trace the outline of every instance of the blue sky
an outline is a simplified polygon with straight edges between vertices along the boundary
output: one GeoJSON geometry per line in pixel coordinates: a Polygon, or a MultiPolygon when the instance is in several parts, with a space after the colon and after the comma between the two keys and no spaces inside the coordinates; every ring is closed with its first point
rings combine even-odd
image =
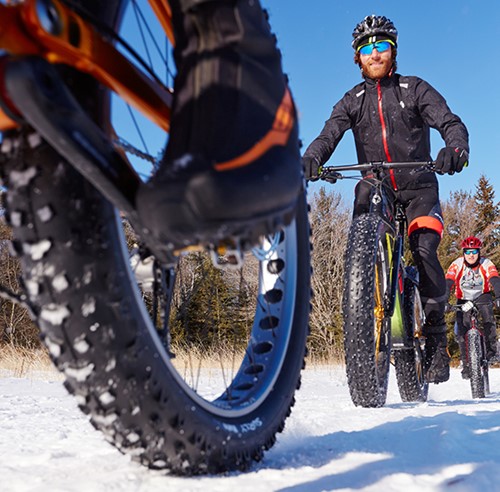
{"type": "MultiPolygon", "coordinates": [[[[441,198],[446,199],[452,191],[460,189],[473,192],[480,175],[484,173],[496,189],[496,199],[500,201],[500,98],[498,87],[500,76],[500,60],[494,48],[500,41],[500,0],[424,0],[408,2],[401,0],[358,0],[354,1],[326,0],[261,0],[264,7],[269,10],[271,24],[283,54],[283,62],[300,114],[300,134],[305,148],[320,132],[334,105],[346,91],[361,81],[359,70],[352,60],[351,35],[354,26],[368,14],[386,15],[394,22],[399,32],[398,53],[398,72],[405,75],[416,75],[426,80],[444,96],[453,112],[460,116],[469,129],[471,150],[469,167],[460,174],[439,177],[441,198]]],[[[351,132],[347,132],[328,164],[348,164],[357,161],[351,132]]],[[[347,180],[335,184],[335,189],[343,194],[349,204],[352,200],[353,181],[347,180]]],[[[438,133],[432,130],[432,156],[436,158],[437,153],[444,143],[438,133]]],[[[309,190],[319,189],[320,184],[312,184],[309,190]]]]}

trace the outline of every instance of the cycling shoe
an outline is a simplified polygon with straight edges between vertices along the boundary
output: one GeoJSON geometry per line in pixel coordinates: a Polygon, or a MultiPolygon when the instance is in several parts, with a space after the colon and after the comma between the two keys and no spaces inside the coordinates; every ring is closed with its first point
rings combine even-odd
{"type": "Polygon", "coordinates": [[[176,43],[174,53],[178,71],[175,81],[169,142],[157,173],[138,190],[136,205],[141,221],[156,239],[173,249],[187,246],[194,243],[213,242],[235,235],[252,237],[273,232],[293,219],[295,206],[303,185],[303,178],[295,107],[281,65],[281,55],[259,3],[239,0],[233,2],[176,0],[171,2],[176,43]]]}

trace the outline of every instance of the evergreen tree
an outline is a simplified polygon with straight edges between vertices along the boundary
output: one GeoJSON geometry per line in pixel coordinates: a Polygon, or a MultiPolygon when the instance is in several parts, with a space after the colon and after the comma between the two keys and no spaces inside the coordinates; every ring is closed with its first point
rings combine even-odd
{"type": "Polygon", "coordinates": [[[463,238],[473,234],[476,227],[476,223],[474,209],[474,201],[470,193],[463,190],[458,190],[451,193],[448,199],[442,203],[442,207],[444,223],[444,233],[438,251],[438,256],[443,267],[446,270],[451,262],[457,258],[461,253],[460,244],[463,238]]]}
{"type": "Polygon", "coordinates": [[[235,344],[239,346],[245,338],[244,330],[239,322],[237,295],[233,292],[225,278],[227,272],[214,267],[209,256],[202,253],[190,254],[181,261],[177,274],[178,293],[171,314],[170,326],[173,342],[189,346],[206,347],[216,344],[221,347],[235,344]]]}
{"type": "Polygon", "coordinates": [[[481,175],[476,186],[476,191],[474,195],[474,209],[476,225],[475,226],[474,234],[483,240],[485,254],[498,259],[499,254],[500,236],[500,207],[499,202],[495,203],[495,192],[493,187],[485,176],[481,175]]]}

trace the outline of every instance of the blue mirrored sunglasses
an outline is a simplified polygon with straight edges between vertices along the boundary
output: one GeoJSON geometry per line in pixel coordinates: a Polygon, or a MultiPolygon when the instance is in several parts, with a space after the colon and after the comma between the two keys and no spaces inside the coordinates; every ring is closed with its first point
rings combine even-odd
{"type": "Polygon", "coordinates": [[[383,40],[372,43],[366,44],[357,49],[359,53],[365,55],[371,55],[374,48],[380,53],[387,51],[391,46],[395,46],[393,42],[389,40],[383,40]]]}
{"type": "Polygon", "coordinates": [[[466,249],[465,251],[464,249],[464,254],[477,254],[479,253],[479,249],[466,249]]]}

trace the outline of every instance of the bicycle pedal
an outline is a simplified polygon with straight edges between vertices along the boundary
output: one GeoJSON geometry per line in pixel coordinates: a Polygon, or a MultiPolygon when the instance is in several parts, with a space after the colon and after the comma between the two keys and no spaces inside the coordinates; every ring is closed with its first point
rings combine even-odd
{"type": "Polygon", "coordinates": [[[210,253],[213,265],[217,268],[222,269],[231,269],[238,270],[243,267],[244,259],[244,252],[242,248],[236,246],[221,244],[219,246],[210,248],[210,253]]]}

